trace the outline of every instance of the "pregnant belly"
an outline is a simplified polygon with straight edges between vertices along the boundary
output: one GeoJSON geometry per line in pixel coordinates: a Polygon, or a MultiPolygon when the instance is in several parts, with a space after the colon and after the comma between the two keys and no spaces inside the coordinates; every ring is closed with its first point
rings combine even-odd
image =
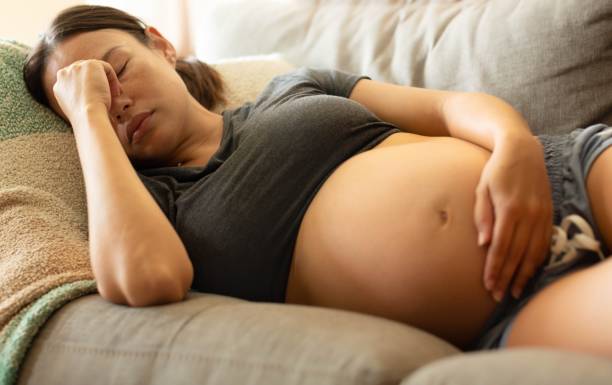
{"type": "Polygon", "coordinates": [[[425,330],[462,347],[476,337],[496,306],[482,283],[486,250],[477,245],[477,231],[474,222],[475,189],[490,152],[468,142],[448,137],[434,138],[405,133],[398,133],[390,136],[373,149],[354,156],[339,166],[324,183],[306,211],[298,233],[287,289],[286,302],[344,309],[375,315],[399,321],[425,330]]]}

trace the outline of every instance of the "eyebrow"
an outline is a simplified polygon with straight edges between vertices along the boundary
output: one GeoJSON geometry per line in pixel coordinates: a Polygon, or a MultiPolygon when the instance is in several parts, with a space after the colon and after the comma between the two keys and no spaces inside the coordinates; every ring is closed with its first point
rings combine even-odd
{"type": "Polygon", "coordinates": [[[119,45],[111,48],[102,56],[101,60],[104,61],[108,61],[109,58],[115,50],[121,47],[123,47],[123,45],[119,45]]]}

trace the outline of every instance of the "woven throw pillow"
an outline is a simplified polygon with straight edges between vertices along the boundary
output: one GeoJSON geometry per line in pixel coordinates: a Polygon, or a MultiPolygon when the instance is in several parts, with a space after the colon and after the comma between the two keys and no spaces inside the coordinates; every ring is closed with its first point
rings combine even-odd
{"type": "Polygon", "coordinates": [[[504,98],[524,115],[534,133],[562,133],[594,123],[612,124],[612,0],[412,0],[363,1],[353,0],[308,2],[300,0],[284,0],[282,8],[275,2],[255,2],[248,0],[190,0],[193,35],[197,56],[207,59],[278,52],[297,65],[334,68],[370,76],[375,80],[427,88],[485,92],[504,98]]]}
{"type": "MultiPolygon", "coordinates": [[[[16,41],[0,40],[0,278],[0,330],[22,308],[53,288],[74,281],[93,278],[88,253],[87,208],[83,177],[75,141],[70,127],[50,110],[34,101],[27,92],[22,77],[22,66],[30,48],[16,41]]],[[[232,108],[253,99],[272,77],[292,69],[291,65],[277,56],[242,58],[211,64],[219,70],[227,85],[228,104],[217,109],[232,108]]]]}

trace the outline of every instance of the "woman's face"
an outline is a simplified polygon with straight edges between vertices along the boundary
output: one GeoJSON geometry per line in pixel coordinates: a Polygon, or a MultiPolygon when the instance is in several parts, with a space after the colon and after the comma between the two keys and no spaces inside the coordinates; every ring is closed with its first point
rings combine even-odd
{"type": "Polygon", "coordinates": [[[112,125],[121,143],[129,158],[147,164],[164,163],[173,157],[172,151],[178,147],[183,139],[188,111],[190,95],[185,85],[175,69],[175,51],[171,44],[152,27],[148,27],[146,32],[153,40],[153,48],[146,47],[129,34],[120,30],[106,29],[82,33],[71,37],[61,43],[48,58],[43,79],[44,88],[53,110],[67,121],[53,94],[53,88],[58,70],[78,60],[95,59],[107,61],[113,68],[117,75],[123,91],[121,95],[113,98],[109,116],[112,125]],[[136,143],[130,143],[126,133],[127,127],[133,117],[144,112],[153,112],[148,121],[149,131],[136,143]]]}

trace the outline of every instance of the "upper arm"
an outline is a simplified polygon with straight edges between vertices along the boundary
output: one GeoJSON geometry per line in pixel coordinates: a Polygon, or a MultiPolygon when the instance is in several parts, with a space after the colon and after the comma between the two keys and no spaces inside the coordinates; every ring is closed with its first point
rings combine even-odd
{"type": "Polygon", "coordinates": [[[394,124],[403,131],[426,136],[450,136],[444,120],[443,107],[445,99],[458,92],[404,86],[361,78],[354,87],[349,97],[361,104],[383,121],[394,124]]]}

